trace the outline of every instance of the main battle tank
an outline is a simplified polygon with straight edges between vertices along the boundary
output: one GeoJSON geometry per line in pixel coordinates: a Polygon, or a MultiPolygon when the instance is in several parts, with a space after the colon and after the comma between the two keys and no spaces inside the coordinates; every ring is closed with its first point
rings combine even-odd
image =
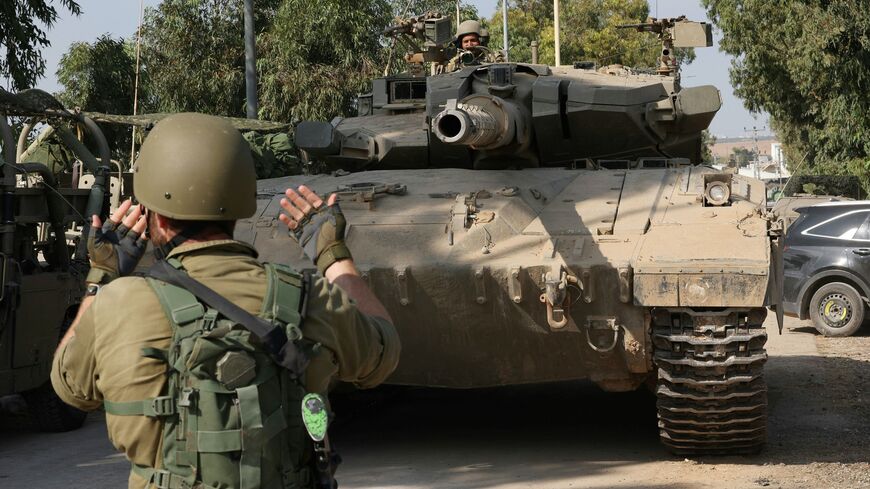
{"type": "MultiPolygon", "coordinates": [[[[310,162],[325,173],[260,181],[256,216],[237,225],[237,237],[253,242],[263,259],[312,268],[277,218],[283,189],[304,184],[323,194],[337,191],[349,225],[347,238],[362,275],[394,317],[404,347],[400,365],[389,381],[394,384],[464,388],[588,379],[607,391],[629,391],[654,382],[662,441],[675,452],[696,454],[758,451],[766,440],[767,392],[762,370],[766,359],[765,306],[776,301],[770,225],[764,214],[765,188],[761,181],[699,165],[701,136],[721,104],[715,87],[682,88],[673,66],[672,47],[709,44],[709,26],[680,19],[652,20],[635,28],[657,31],[663,38],[663,63],[658,74],[635,74],[621,66],[602,69],[518,63],[481,64],[429,76],[395,76],[374,80],[372,92],[359,98],[360,116],[298,125],[296,140],[310,162]]],[[[434,36],[442,28],[437,17],[417,21],[416,31],[434,36]]]]}

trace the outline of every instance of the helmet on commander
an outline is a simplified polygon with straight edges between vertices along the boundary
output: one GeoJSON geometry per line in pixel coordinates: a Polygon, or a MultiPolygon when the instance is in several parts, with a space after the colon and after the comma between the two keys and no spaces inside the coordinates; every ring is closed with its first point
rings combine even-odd
{"type": "Polygon", "coordinates": [[[158,122],[143,143],[134,168],[134,194],[139,202],[152,211],[173,219],[197,221],[229,221],[250,217],[256,211],[256,174],[250,148],[237,129],[223,118],[195,113],[180,113],[166,117],[158,122]]]}
{"type": "Polygon", "coordinates": [[[454,41],[457,48],[466,48],[480,45],[483,31],[480,22],[476,20],[465,20],[459,24],[454,41]],[[472,46],[465,45],[471,42],[473,42],[472,46]]]}

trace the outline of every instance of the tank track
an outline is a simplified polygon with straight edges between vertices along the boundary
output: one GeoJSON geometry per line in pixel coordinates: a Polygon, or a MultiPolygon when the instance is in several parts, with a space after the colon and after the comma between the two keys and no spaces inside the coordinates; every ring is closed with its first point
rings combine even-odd
{"type": "Polygon", "coordinates": [[[767,388],[762,372],[767,358],[765,347],[767,336],[763,325],[767,309],[727,309],[715,311],[696,311],[689,309],[656,309],[652,311],[654,356],[658,379],[656,389],[660,439],[673,453],[685,455],[757,453],[767,440],[767,388]]]}

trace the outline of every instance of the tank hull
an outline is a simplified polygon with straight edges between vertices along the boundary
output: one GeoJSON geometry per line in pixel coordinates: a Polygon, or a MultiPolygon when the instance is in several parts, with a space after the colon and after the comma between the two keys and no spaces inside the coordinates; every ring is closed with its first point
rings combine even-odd
{"type": "Polygon", "coordinates": [[[765,305],[771,247],[765,221],[759,210],[764,194],[763,183],[748,179],[731,184],[747,198],[726,207],[705,207],[699,196],[706,174],[717,173],[706,166],[662,169],[620,170],[529,169],[508,171],[479,171],[455,169],[372,171],[340,176],[312,175],[260,181],[257,216],[237,225],[237,237],[253,243],[264,260],[285,263],[301,269],[314,269],[277,219],[283,189],[304,183],[322,194],[338,191],[349,224],[348,241],[363,275],[394,318],[403,343],[403,358],[389,383],[462,388],[590,378],[608,391],[636,389],[654,369],[650,319],[654,308],[759,308],[765,305]],[[547,282],[560,282],[563,272],[569,279],[555,309],[564,309],[565,325],[554,319],[547,282]],[[405,192],[377,193],[392,186],[405,192]]]}

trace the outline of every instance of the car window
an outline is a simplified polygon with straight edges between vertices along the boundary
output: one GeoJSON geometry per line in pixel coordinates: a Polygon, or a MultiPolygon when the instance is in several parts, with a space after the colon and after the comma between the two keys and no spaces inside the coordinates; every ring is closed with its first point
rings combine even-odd
{"type": "Polygon", "coordinates": [[[870,241],[870,213],[868,213],[868,218],[866,219],[858,230],[854,237],[855,240],[870,241]]]}
{"type": "Polygon", "coordinates": [[[805,230],[802,234],[810,236],[824,237],[849,240],[854,239],[870,239],[858,237],[858,233],[868,216],[868,210],[858,210],[856,211],[849,211],[832,218],[828,219],[805,230]]]}

